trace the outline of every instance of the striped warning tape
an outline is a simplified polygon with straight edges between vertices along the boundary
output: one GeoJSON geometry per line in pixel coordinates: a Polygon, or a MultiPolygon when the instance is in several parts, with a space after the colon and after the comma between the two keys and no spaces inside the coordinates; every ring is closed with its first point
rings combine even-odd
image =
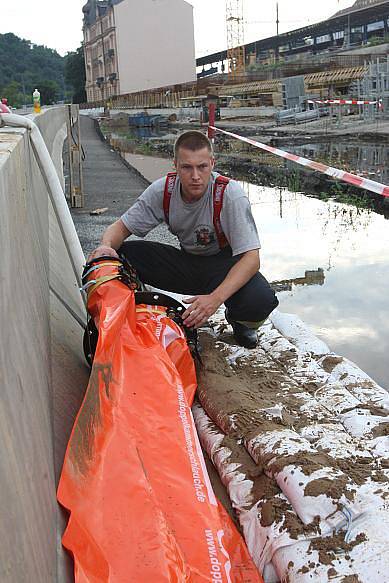
{"type": "Polygon", "coordinates": [[[365,190],[387,197],[389,197],[389,186],[377,182],[369,179],[364,178],[342,170],[334,168],[324,164],[317,162],[308,159],[279,149],[259,142],[210,125],[210,129],[216,131],[252,145],[255,147],[262,149],[275,155],[294,162],[300,165],[329,176],[334,179],[342,181],[365,190]]]}
{"type": "Polygon", "coordinates": [[[378,104],[381,109],[382,107],[382,99],[376,100],[367,100],[345,99],[329,99],[323,100],[317,99],[313,100],[308,98],[307,102],[312,104],[335,105],[376,105],[378,104]]]}

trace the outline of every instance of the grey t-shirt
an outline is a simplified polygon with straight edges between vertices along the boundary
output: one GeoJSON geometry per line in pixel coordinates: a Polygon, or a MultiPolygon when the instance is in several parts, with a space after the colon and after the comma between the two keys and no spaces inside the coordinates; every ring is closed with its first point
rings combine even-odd
{"type": "MultiPolygon", "coordinates": [[[[178,175],[170,201],[169,214],[169,230],[178,237],[181,246],[186,252],[198,255],[214,255],[220,251],[218,242],[213,223],[213,185],[218,174],[213,172],[206,192],[200,200],[189,203],[184,201],[181,196],[180,181],[178,175]]],[[[234,256],[256,249],[260,249],[260,243],[255,223],[251,212],[250,203],[244,191],[236,181],[231,179],[225,191],[220,218],[222,229],[231,247],[234,256]]],[[[129,231],[139,237],[143,237],[159,224],[165,221],[163,202],[166,176],[152,183],[129,209],[122,215],[121,220],[129,231]]]]}

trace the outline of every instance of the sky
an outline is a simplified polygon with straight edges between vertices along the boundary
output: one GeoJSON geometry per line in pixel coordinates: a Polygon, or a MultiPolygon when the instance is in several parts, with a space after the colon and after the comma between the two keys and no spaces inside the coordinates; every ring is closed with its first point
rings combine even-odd
{"type": "MultiPolygon", "coordinates": [[[[0,13],[0,34],[11,32],[36,44],[41,44],[56,50],[62,55],[69,51],[75,51],[82,41],[82,7],[87,0],[9,0],[1,0],[0,13]]],[[[225,0],[188,0],[194,9],[196,56],[202,56],[226,48],[225,7],[225,0]]],[[[338,10],[353,5],[353,0],[279,0],[280,32],[291,30],[328,18],[338,10]]],[[[275,16],[276,12],[276,0],[244,0],[245,42],[250,42],[276,34],[275,16]]],[[[141,6],[143,0],[131,0],[141,6]]]]}

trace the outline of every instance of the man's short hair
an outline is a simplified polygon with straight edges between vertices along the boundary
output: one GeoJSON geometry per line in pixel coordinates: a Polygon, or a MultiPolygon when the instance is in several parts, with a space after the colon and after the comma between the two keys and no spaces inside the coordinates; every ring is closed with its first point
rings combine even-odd
{"type": "Polygon", "coordinates": [[[202,149],[207,148],[211,156],[214,154],[213,147],[211,142],[206,135],[199,131],[195,130],[191,130],[185,132],[178,137],[175,143],[174,148],[174,158],[176,161],[178,154],[178,150],[181,148],[186,149],[192,151],[197,151],[202,149]]]}

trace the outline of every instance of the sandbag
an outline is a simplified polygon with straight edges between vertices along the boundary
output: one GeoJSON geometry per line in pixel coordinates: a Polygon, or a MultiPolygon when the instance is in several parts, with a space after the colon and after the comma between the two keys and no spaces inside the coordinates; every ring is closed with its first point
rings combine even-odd
{"type": "Polygon", "coordinates": [[[366,583],[388,580],[389,566],[389,516],[387,503],[389,492],[387,463],[388,437],[387,397],[383,390],[356,367],[333,353],[323,354],[324,350],[307,351],[307,345],[302,343],[304,351],[283,336],[272,325],[266,324],[261,328],[260,345],[256,350],[240,354],[224,340],[223,331],[218,339],[218,352],[211,349],[210,335],[202,333],[204,368],[199,376],[198,398],[204,410],[195,407],[195,419],[203,446],[214,463],[236,509],[251,555],[267,581],[273,581],[275,572],[281,582],[335,581],[356,580],[366,583]],[[247,453],[256,466],[240,462],[242,451],[247,453]],[[263,477],[270,481],[271,487],[264,488],[258,481],[263,477]]]}

